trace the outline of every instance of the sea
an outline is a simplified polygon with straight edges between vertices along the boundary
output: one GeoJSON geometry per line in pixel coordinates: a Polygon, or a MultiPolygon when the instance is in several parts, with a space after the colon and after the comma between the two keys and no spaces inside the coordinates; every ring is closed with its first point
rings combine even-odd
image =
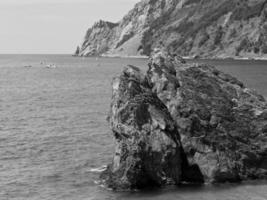
{"type": "MultiPolygon", "coordinates": [[[[143,71],[147,70],[147,59],[127,58],[81,58],[68,55],[0,55],[0,200],[122,200],[126,199],[133,200],[267,200],[267,181],[253,181],[240,184],[206,185],[198,187],[177,187],[173,186],[154,190],[127,192],[114,192],[98,184],[99,173],[105,165],[111,162],[114,151],[113,138],[106,118],[109,108],[111,97],[111,82],[113,77],[118,75],[127,64],[139,66],[143,71]]],[[[206,63],[217,66],[218,69],[236,76],[249,87],[255,89],[267,98],[267,61],[207,60],[200,60],[196,62],[206,63]]]]}

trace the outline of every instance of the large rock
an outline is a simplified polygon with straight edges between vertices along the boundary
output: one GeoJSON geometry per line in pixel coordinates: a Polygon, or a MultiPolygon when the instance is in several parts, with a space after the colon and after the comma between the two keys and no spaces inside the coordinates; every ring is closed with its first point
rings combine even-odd
{"type": "Polygon", "coordinates": [[[108,167],[107,171],[102,174],[102,178],[105,179],[106,184],[110,187],[117,190],[122,190],[135,189],[147,187],[158,186],[173,183],[177,184],[181,182],[182,150],[179,135],[174,121],[170,115],[167,108],[148,87],[146,79],[137,67],[129,66],[124,69],[121,75],[113,80],[113,91],[110,115],[108,119],[111,125],[113,134],[116,141],[116,152],[112,164],[108,167]]]}
{"type": "Polygon", "coordinates": [[[174,57],[165,52],[156,52],[152,57],[149,64],[149,69],[146,76],[153,93],[155,93],[167,107],[172,117],[175,121],[182,139],[182,143],[188,159],[190,163],[198,165],[206,181],[217,182],[222,182],[229,181],[234,182],[242,180],[261,178],[267,178],[267,105],[265,99],[254,91],[245,87],[243,83],[231,76],[222,72],[211,66],[195,64],[183,64],[174,57]]]}
{"type": "Polygon", "coordinates": [[[144,76],[137,67],[130,66],[125,68],[121,75],[113,80],[113,94],[109,119],[116,142],[116,152],[112,163],[102,175],[107,185],[115,189],[131,189],[165,185],[171,183],[177,184],[187,182],[193,183],[212,182],[235,182],[252,179],[267,179],[267,105],[264,97],[245,87],[243,83],[231,76],[222,72],[211,66],[185,63],[181,58],[162,51],[157,50],[151,57],[148,72],[144,76]]]}

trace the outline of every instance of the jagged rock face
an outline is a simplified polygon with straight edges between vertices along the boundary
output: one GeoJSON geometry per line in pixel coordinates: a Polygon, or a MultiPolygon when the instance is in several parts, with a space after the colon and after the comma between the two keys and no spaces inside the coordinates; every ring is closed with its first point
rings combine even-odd
{"type": "Polygon", "coordinates": [[[188,182],[192,183],[211,182],[235,182],[253,179],[267,179],[267,105],[265,99],[254,91],[245,87],[243,83],[231,76],[222,72],[211,66],[185,63],[181,58],[162,51],[157,51],[151,56],[148,72],[144,76],[137,67],[130,66],[125,68],[122,74],[113,80],[113,93],[109,119],[116,142],[116,152],[112,163],[102,177],[106,182],[106,184],[114,189],[124,189],[143,188],[149,186],[160,186],[170,183],[181,183],[188,182]]]}
{"type": "Polygon", "coordinates": [[[177,53],[183,56],[218,58],[234,57],[238,56],[245,57],[266,57],[267,51],[266,33],[267,33],[267,0],[201,0],[144,0],[139,3],[116,25],[99,29],[96,25],[88,31],[80,50],[79,55],[114,55],[125,56],[150,55],[152,49],[159,46],[163,46],[173,53],[177,53]]]}
{"type": "Polygon", "coordinates": [[[149,65],[149,69],[147,73],[147,78],[152,89],[167,107],[172,117],[175,121],[182,139],[181,141],[190,164],[197,164],[199,167],[206,181],[213,182],[237,181],[258,178],[267,178],[267,105],[264,97],[245,87],[243,83],[231,76],[222,72],[211,66],[195,64],[183,64],[179,63],[172,57],[165,53],[160,52],[153,55],[149,65]]]}
{"type": "Polygon", "coordinates": [[[92,28],[88,29],[85,38],[81,47],[78,52],[77,50],[75,55],[85,56],[96,55],[100,55],[108,50],[110,45],[111,44],[114,37],[112,33],[113,28],[114,28],[119,25],[118,24],[104,21],[100,19],[100,21],[95,23],[92,28]]]}
{"type": "Polygon", "coordinates": [[[147,187],[160,186],[172,183],[181,183],[182,150],[180,140],[175,123],[171,117],[166,107],[158,98],[154,93],[153,95],[147,86],[145,77],[141,73],[139,69],[132,66],[125,68],[121,76],[114,79],[113,84],[113,93],[109,120],[116,142],[116,150],[113,162],[102,176],[108,186],[114,189],[119,190],[135,189],[147,187]]]}

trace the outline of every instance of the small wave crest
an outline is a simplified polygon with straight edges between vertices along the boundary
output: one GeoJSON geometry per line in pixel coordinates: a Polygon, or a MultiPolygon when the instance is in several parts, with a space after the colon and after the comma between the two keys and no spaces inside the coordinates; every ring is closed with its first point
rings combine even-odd
{"type": "Polygon", "coordinates": [[[107,166],[105,165],[102,166],[97,168],[92,168],[88,171],[90,172],[95,173],[100,173],[106,170],[107,168],[107,166]]]}

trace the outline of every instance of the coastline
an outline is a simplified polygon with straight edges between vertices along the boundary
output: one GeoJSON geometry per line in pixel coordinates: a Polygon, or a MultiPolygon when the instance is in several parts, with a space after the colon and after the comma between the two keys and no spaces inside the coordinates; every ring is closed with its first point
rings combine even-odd
{"type": "Polygon", "coordinates": [[[112,54],[103,54],[98,57],[111,58],[137,58],[148,59],[149,57],[150,56],[142,55],[126,55],[112,54]]]}
{"type": "MultiPolygon", "coordinates": [[[[196,56],[182,56],[183,59],[188,60],[224,60],[232,60],[241,61],[245,60],[250,61],[267,61],[267,57],[224,57],[226,58],[220,57],[208,57],[210,58],[204,57],[197,57],[196,59],[196,56]]],[[[92,57],[109,58],[128,58],[145,59],[149,59],[149,56],[143,55],[128,55],[110,54],[104,54],[100,55],[85,56],[75,55],[71,55],[74,57],[92,57]]]]}

